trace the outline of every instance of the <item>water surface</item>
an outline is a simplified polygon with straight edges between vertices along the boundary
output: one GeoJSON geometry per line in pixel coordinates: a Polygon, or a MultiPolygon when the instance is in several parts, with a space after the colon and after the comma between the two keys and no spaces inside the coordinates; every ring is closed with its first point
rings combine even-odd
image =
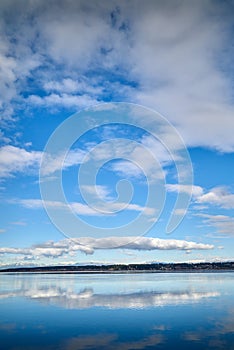
{"type": "Polygon", "coordinates": [[[1,350],[28,350],[51,349],[56,350],[101,349],[119,349],[123,350],[138,349],[217,349],[234,350],[234,272],[228,272],[224,273],[166,273],[116,274],[8,274],[0,274],[0,334],[1,350]]]}

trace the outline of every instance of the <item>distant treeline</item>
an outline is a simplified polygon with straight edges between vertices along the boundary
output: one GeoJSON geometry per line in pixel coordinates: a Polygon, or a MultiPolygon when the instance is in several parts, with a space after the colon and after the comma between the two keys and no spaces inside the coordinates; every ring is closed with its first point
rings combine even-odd
{"type": "Polygon", "coordinates": [[[133,271],[155,272],[194,271],[221,271],[234,270],[234,262],[212,262],[208,263],[161,263],[139,264],[130,264],[126,265],[122,264],[104,265],[89,265],[81,266],[77,265],[71,266],[53,266],[31,267],[26,267],[8,268],[0,270],[0,272],[22,272],[61,273],[71,273],[94,272],[102,273],[123,272],[135,272],[133,271]]]}

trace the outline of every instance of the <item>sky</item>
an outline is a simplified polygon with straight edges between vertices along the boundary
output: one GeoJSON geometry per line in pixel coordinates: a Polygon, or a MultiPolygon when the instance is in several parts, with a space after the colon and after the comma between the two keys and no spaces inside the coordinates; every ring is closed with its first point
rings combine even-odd
{"type": "Polygon", "coordinates": [[[234,47],[234,1],[159,1],[77,1],[73,0],[57,1],[3,0],[0,4],[0,115],[1,121],[0,142],[0,188],[1,202],[0,237],[0,267],[50,265],[126,263],[221,261],[233,260],[234,234],[234,136],[234,71],[233,67],[234,47]]]}

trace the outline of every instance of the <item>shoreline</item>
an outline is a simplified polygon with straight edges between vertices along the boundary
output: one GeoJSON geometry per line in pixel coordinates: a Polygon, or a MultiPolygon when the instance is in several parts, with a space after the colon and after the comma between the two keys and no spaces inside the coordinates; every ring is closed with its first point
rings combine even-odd
{"type": "Polygon", "coordinates": [[[120,274],[143,273],[203,273],[226,272],[230,272],[234,271],[234,262],[230,261],[229,262],[195,263],[173,263],[131,264],[125,265],[121,264],[99,265],[86,265],[82,266],[76,265],[63,266],[65,265],[51,266],[23,267],[12,267],[4,268],[0,270],[0,274],[7,273],[19,274],[20,273],[60,274],[120,274]]]}
{"type": "Polygon", "coordinates": [[[73,275],[96,274],[100,275],[113,274],[158,274],[156,273],[163,274],[167,274],[171,273],[176,274],[187,273],[192,274],[199,273],[203,274],[204,273],[227,273],[234,272],[234,270],[232,269],[214,270],[216,269],[210,270],[193,270],[190,269],[186,270],[174,270],[170,271],[170,270],[166,271],[158,270],[141,270],[119,271],[105,271],[95,270],[91,271],[87,270],[75,271],[70,270],[64,271],[51,271],[47,270],[43,271],[0,271],[0,276],[1,274],[6,275],[12,275],[33,274],[52,274],[62,275],[70,274],[68,275],[75,274],[73,275]]]}

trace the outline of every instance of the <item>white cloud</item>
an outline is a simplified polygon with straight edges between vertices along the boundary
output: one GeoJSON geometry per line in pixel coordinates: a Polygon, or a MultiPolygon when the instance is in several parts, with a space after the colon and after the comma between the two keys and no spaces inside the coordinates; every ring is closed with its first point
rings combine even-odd
{"type": "Polygon", "coordinates": [[[145,213],[143,214],[149,216],[154,216],[157,211],[155,208],[148,207],[139,205],[139,204],[130,203],[120,202],[115,202],[111,203],[109,202],[104,205],[100,205],[100,212],[107,213],[117,213],[122,210],[127,210],[132,211],[145,213]]]}
{"type": "Polygon", "coordinates": [[[22,226],[26,226],[28,224],[23,220],[18,220],[20,221],[16,221],[9,223],[12,225],[22,226]]]}
{"type": "Polygon", "coordinates": [[[198,1],[194,3],[176,2],[170,5],[153,6],[153,1],[142,11],[141,20],[133,23],[136,46],[132,51],[135,68],[140,77],[142,89],[137,92],[139,102],[159,110],[178,126],[187,143],[194,146],[201,145],[229,151],[233,149],[233,142],[231,138],[231,132],[229,128],[233,129],[233,106],[230,102],[231,92],[231,82],[218,66],[217,61],[222,59],[221,54],[225,41],[230,39],[231,31],[229,25],[225,20],[225,12],[218,20],[214,20],[214,13],[219,13],[220,7],[212,1],[205,2],[198,1]],[[204,127],[204,121],[209,127],[209,134],[204,127]]]}
{"type": "Polygon", "coordinates": [[[119,160],[112,163],[110,167],[112,171],[116,172],[119,176],[123,176],[131,178],[137,178],[135,179],[143,178],[144,174],[144,172],[135,164],[129,161],[121,160],[119,160]]]}
{"type": "Polygon", "coordinates": [[[100,198],[103,200],[111,200],[112,198],[110,195],[110,190],[107,186],[99,185],[93,185],[95,186],[89,185],[81,185],[82,191],[83,189],[86,193],[87,192],[95,198],[100,198]]]}
{"type": "Polygon", "coordinates": [[[65,170],[66,169],[73,166],[81,164],[84,160],[84,158],[86,154],[86,152],[82,150],[77,148],[78,149],[71,149],[67,154],[67,151],[61,152],[63,151],[59,152],[52,154],[44,152],[43,155],[43,165],[40,170],[42,175],[48,177],[46,176],[51,175],[57,171],[61,169],[65,170]]]}
{"type": "Polygon", "coordinates": [[[176,153],[181,147],[181,143],[178,144],[178,139],[171,130],[167,130],[166,126],[163,127],[165,128],[160,127],[160,130],[157,130],[158,137],[165,143],[163,144],[155,138],[151,136],[147,135],[148,136],[143,136],[141,142],[144,146],[148,148],[158,162],[163,164],[165,165],[170,164],[173,160],[169,152],[169,151],[173,150],[174,161],[178,159],[179,159],[179,157],[176,153]]]}
{"type": "Polygon", "coordinates": [[[88,95],[73,95],[65,93],[59,94],[52,93],[44,97],[42,97],[35,95],[30,95],[25,102],[35,105],[48,107],[49,106],[55,107],[62,106],[66,108],[74,107],[79,108],[81,108],[89,106],[97,103],[97,100],[94,99],[88,95]]]}
{"type": "Polygon", "coordinates": [[[203,218],[203,222],[207,225],[216,229],[218,233],[228,235],[234,235],[234,218],[226,215],[217,215],[203,214],[201,213],[196,215],[202,218],[203,218]]]}
{"type": "Polygon", "coordinates": [[[70,79],[72,78],[67,78],[65,79],[64,79],[60,82],[57,81],[53,81],[45,82],[44,87],[45,90],[48,91],[56,91],[64,93],[73,93],[79,91],[79,85],[77,81],[70,79]]]}
{"type": "Polygon", "coordinates": [[[90,84],[88,80],[83,78],[82,80],[75,80],[70,78],[66,78],[59,81],[56,80],[54,81],[45,82],[44,87],[45,90],[49,92],[53,92],[70,94],[74,94],[78,93],[84,95],[92,95],[97,96],[102,93],[103,88],[99,86],[95,80],[92,80],[92,85],[90,84]]]}
{"type": "Polygon", "coordinates": [[[74,203],[70,203],[70,206],[73,211],[77,214],[80,215],[84,215],[97,216],[102,215],[102,212],[98,210],[93,209],[93,208],[88,205],[80,203],[78,203],[72,202],[74,203]]]}
{"type": "Polygon", "coordinates": [[[202,249],[200,250],[207,249],[213,249],[213,245],[192,242],[188,241],[181,240],[165,239],[154,238],[144,237],[109,237],[105,238],[98,239],[88,238],[82,238],[82,243],[86,245],[91,246],[95,249],[107,249],[114,246],[128,249],[139,250],[179,250],[202,249]]]}
{"type": "Polygon", "coordinates": [[[0,85],[1,94],[0,101],[0,108],[1,118],[3,122],[9,121],[11,122],[15,117],[14,112],[15,102],[20,100],[20,95],[25,87],[25,81],[35,69],[39,67],[43,60],[42,55],[38,52],[37,54],[29,43],[34,41],[35,29],[32,25],[30,32],[28,29],[28,25],[21,15],[23,9],[18,2],[9,4],[1,2],[0,7],[1,12],[0,29],[1,36],[0,51],[0,76],[1,74],[0,85]],[[10,26],[11,19],[13,20],[10,26]]]}
{"type": "Polygon", "coordinates": [[[233,49],[229,43],[232,39],[233,17],[229,15],[233,10],[233,5],[229,2],[215,2],[210,0],[191,2],[171,1],[157,2],[153,1],[128,3],[129,2],[106,1],[100,2],[66,1],[58,3],[35,2],[28,7],[26,2],[1,2],[2,13],[0,26],[2,42],[0,48],[2,74],[1,89],[3,95],[2,104],[8,117],[15,106],[14,100],[21,101],[28,77],[33,78],[35,85],[37,80],[40,89],[44,89],[45,97],[38,96],[34,93],[25,101],[47,107],[62,106],[75,108],[85,106],[97,100],[109,97],[140,103],[158,110],[179,128],[188,145],[210,147],[229,152],[234,150],[233,132],[234,122],[233,116],[234,110],[232,95],[233,87],[232,76],[229,72],[232,63],[233,49]],[[100,86],[92,81],[94,75],[100,86]],[[209,134],[203,124],[209,125],[209,134]],[[92,71],[92,78],[86,73],[92,71]]]}
{"type": "MultiPolygon", "coordinates": [[[[82,215],[87,215],[96,216],[101,215],[100,212],[99,212],[84,204],[76,202],[66,204],[59,201],[46,201],[46,206],[51,207],[58,210],[72,210],[76,213],[82,215]]],[[[11,201],[13,203],[17,203],[29,209],[40,209],[44,207],[43,205],[44,201],[40,199],[23,199],[21,200],[15,200],[11,201]]]]}
{"type": "Polygon", "coordinates": [[[175,184],[166,184],[166,187],[167,191],[172,192],[178,192],[180,191],[186,193],[192,193],[194,201],[198,206],[194,206],[194,209],[200,209],[205,208],[207,207],[202,205],[213,205],[218,206],[225,209],[233,209],[234,207],[234,194],[230,193],[225,187],[216,187],[212,189],[209,191],[207,191],[200,186],[193,185],[191,186],[175,184]]]}
{"type": "Polygon", "coordinates": [[[12,176],[17,172],[25,173],[31,170],[31,171],[37,169],[39,165],[41,158],[42,153],[38,151],[28,151],[22,148],[17,147],[9,145],[0,148],[0,178],[4,178],[12,176]]]}
{"type": "Polygon", "coordinates": [[[167,191],[172,192],[183,192],[188,194],[192,194],[195,198],[198,197],[200,197],[203,193],[203,188],[199,186],[193,185],[188,185],[170,184],[166,184],[166,187],[167,191]]]}
{"type": "MultiPolygon", "coordinates": [[[[3,114],[3,109],[7,107],[7,111],[4,112],[4,117],[7,119],[11,116],[12,112],[10,105],[8,105],[13,97],[15,96],[16,92],[15,84],[14,84],[16,79],[16,75],[14,71],[16,67],[16,61],[11,57],[6,57],[7,52],[1,53],[1,51],[0,52],[0,71],[1,75],[0,86],[1,91],[0,108],[3,114]]],[[[2,47],[0,47],[0,49],[2,49],[2,47]]]]}
{"type": "Polygon", "coordinates": [[[7,177],[12,176],[16,173],[20,172],[25,173],[31,171],[39,170],[40,163],[43,155],[44,159],[44,166],[42,170],[43,175],[50,175],[60,169],[64,170],[75,165],[81,164],[83,162],[87,152],[81,149],[71,149],[68,153],[65,151],[55,155],[47,154],[40,151],[32,151],[22,148],[10,145],[7,145],[0,147],[0,177],[3,178],[7,177]]]}
{"type": "Polygon", "coordinates": [[[56,156],[51,156],[44,153],[44,154],[40,151],[31,151],[18,147],[7,145],[0,148],[0,178],[4,178],[13,176],[17,173],[23,173],[25,174],[32,173],[39,170],[39,168],[42,156],[46,157],[46,165],[42,170],[44,175],[49,175],[55,172],[61,168],[65,169],[81,163],[83,159],[86,154],[86,152],[80,149],[74,149],[70,150],[68,154],[62,153],[56,156]]]}
{"type": "Polygon", "coordinates": [[[10,138],[6,137],[4,132],[1,130],[0,131],[0,138],[2,142],[2,143],[6,144],[10,143],[11,139],[10,141],[10,138]]]}
{"type": "Polygon", "coordinates": [[[208,192],[202,195],[201,195],[197,198],[197,202],[203,204],[207,204],[205,203],[211,204],[227,209],[234,209],[234,194],[228,192],[226,188],[222,187],[217,187],[212,189],[208,192]]]}
{"type": "Polygon", "coordinates": [[[82,203],[76,202],[70,202],[66,204],[59,201],[44,201],[40,199],[15,199],[15,200],[8,201],[14,204],[19,204],[29,209],[39,209],[43,208],[43,202],[47,206],[55,209],[62,210],[70,210],[74,211],[78,215],[96,216],[114,214],[122,210],[127,210],[137,212],[144,212],[145,215],[150,216],[155,215],[155,208],[145,207],[137,204],[131,203],[115,202],[111,203],[111,202],[102,203],[96,206],[95,205],[91,206],[82,203]]]}
{"type": "Polygon", "coordinates": [[[142,180],[145,175],[149,182],[156,182],[163,179],[166,172],[162,167],[172,161],[169,154],[165,151],[160,143],[151,141],[152,137],[140,137],[135,140],[114,138],[107,141],[103,142],[94,148],[91,156],[94,162],[100,162],[104,160],[109,161],[115,160],[109,165],[110,169],[120,175],[132,178],[140,179],[142,180]]]}
{"type": "Polygon", "coordinates": [[[181,240],[164,239],[141,237],[112,237],[102,238],[80,237],[82,238],[70,239],[66,239],[56,242],[50,241],[40,244],[35,245],[29,248],[12,248],[4,247],[0,248],[0,254],[12,254],[39,257],[47,257],[56,258],[68,254],[72,256],[76,253],[80,251],[86,254],[93,254],[95,250],[104,249],[115,249],[142,250],[146,251],[155,250],[209,250],[214,248],[213,245],[181,240]]]}
{"type": "Polygon", "coordinates": [[[173,214],[176,215],[184,217],[186,215],[187,211],[187,209],[181,208],[176,208],[178,209],[174,210],[173,214]]]}

